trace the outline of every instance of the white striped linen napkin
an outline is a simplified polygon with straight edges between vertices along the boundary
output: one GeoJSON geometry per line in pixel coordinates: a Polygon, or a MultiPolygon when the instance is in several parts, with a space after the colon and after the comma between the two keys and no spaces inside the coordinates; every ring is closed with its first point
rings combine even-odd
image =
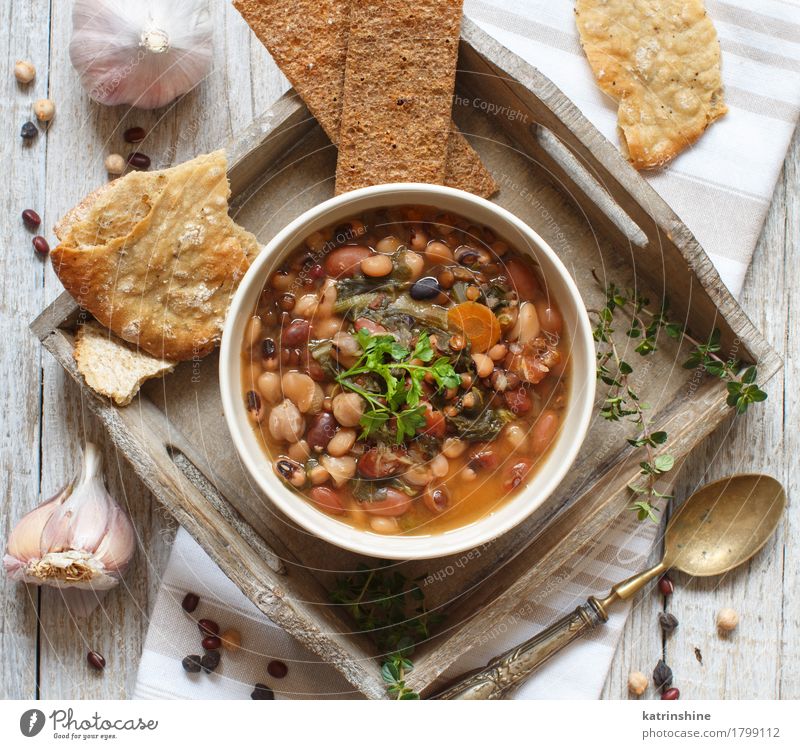
{"type": "MultiPolygon", "coordinates": [[[[710,255],[729,289],[739,294],[798,115],[800,104],[800,4],[795,0],[705,0],[720,37],[728,115],[713,125],[697,144],[662,171],[644,176],[683,219],[710,255]]],[[[135,698],[247,698],[256,682],[268,683],[280,698],[353,696],[353,690],[336,671],[299,646],[290,636],[268,621],[220,571],[185,531],[179,530],[157,599],[140,664],[135,698]],[[244,647],[239,653],[226,656],[219,672],[201,679],[183,673],[180,658],[197,650],[197,627],[179,606],[187,590],[197,592],[203,600],[197,614],[221,621],[242,631],[244,647]],[[277,658],[289,666],[288,675],[279,681],[268,676],[267,664],[277,658]]],[[[465,0],[465,12],[496,39],[549,76],[608,139],[616,143],[616,106],[598,90],[579,46],[571,0],[465,0]]],[[[541,630],[552,620],[641,567],[655,542],[656,528],[626,515],[585,555],[560,571],[545,589],[532,592],[503,627],[487,633],[486,640],[450,670],[449,677],[481,665],[496,654],[541,630]]],[[[608,624],[556,656],[515,694],[517,698],[598,698],[630,607],[616,607],[608,624]]]]}

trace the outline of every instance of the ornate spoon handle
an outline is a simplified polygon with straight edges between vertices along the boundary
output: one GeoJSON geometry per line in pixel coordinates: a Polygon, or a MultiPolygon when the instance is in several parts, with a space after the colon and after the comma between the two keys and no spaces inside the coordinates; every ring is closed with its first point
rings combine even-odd
{"type": "Polygon", "coordinates": [[[532,638],[496,657],[484,668],[470,675],[436,695],[431,699],[499,699],[565,646],[588,630],[606,621],[608,617],[603,607],[593,596],[588,601],[532,638]]]}

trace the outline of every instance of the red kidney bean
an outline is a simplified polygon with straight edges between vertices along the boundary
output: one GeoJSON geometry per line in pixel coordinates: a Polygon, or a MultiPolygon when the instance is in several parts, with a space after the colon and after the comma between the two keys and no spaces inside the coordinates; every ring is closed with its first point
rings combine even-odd
{"type": "Polygon", "coordinates": [[[295,347],[306,343],[309,339],[311,331],[311,326],[309,320],[296,319],[283,329],[281,335],[281,345],[287,347],[295,347]]]}
{"type": "Polygon", "coordinates": [[[533,270],[531,269],[520,260],[513,258],[506,261],[505,266],[505,273],[509,278],[512,289],[516,290],[521,300],[532,301],[535,295],[540,292],[540,286],[533,270]]]}
{"type": "Polygon", "coordinates": [[[516,463],[509,468],[506,473],[506,477],[504,483],[504,487],[507,491],[513,489],[519,486],[523,481],[531,469],[532,465],[530,461],[526,460],[523,460],[516,463]]]}
{"type": "Polygon", "coordinates": [[[392,488],[381,489],[377,495],[383,498],[374,501],[361,503],[361,507],[367,512],[373,515],[389,517],[396,517],[405,513],[413,501],[411,497],[399,490],[392,488]]]}
{"type": "Polygon", "coordinates": [[[371,448],[364,453],[358,460],[358,471],[361,476],[367,478],[386,478],[395,475],[403,468],[403,464],[400,462],[398,453],[392,450],[381,449],[377,448],[371,448]]]}
{"type": "Polygon", "coordinates": [[[661,696],[661,700],[678,700],[680,697],[680,691],[676,688],[672,687],[664,691],[661,696]]]}
{"type": "Polygon", "coordinates": [[[337,492],[328,487],[321,486],[311,489],[309,495],[313,502],[322,509],[330,514],[340,515],[345,513],[345,509],[337,492]]]}
{"type": "Polygon", "coordinates": [[[285,678],[288,673],[288,667],[284,662],[277,660],[273,660],[268,664],[267,669],[270,676],[279,679],[285,678]]]}
{"type": "Polygon", "coordinates": [[[523,414],[528,412],[531,407],[531,400],[526,389],[521,387],[512,390],[508,390],[504,393],[504,397],[509,408],[514,414],[523,414]]]}
{"type": "Polygon", "coordinates": [[[553,305],[546,300],[541,299],[535,305],[540,324],[543,331],[556,335],[560,335],[563,328],[563,321],[560,313],[553,305]]]}
{"type": "Polygon", "coordinates": [[[35,229],[39,227],[41,223],[41,219],[37,212],[31,209],[24,209],[21,214],[24,224],[30,229],[35,229]]]}
{"type": "Polygon", "coordinates": [[[204,650],[217,650],[221,647],[222,643],[221,638],[215,635],[210,635],[203,638],[202,643],[201,643],[204,650]]]}
{"type": "Polygon", "coordinates": [[[125,130],[123,134],[123,139],[129,143],[138,143],[145,139],[146,135],[145,129],[141,127],[135,126],[125,130]]]}
{"type": "Polygon", "coordinates": [[[326,382],[328,378],[327,374],[317,360],[312,356],[307,347],[302,354],[301,362],[312,379],[316,382],[326,382]]]}
{"type": "Polygon", "coordinates": [[[349,245],[337,249],[333,251],[325,258],[324,265],[325,270],[329,276],[336,278],[343,277],[352,277],[360,268],[360,263],[364,258],[369,257],[372,253],[370,249],[366,247],[357,245],[349,245]]]}
{"type": "Polygon", "coordinates": [[[533,427],[531,434],[531,449],[536,454],[543,453],[548,447],[557,433],[560,421],[559,413],[550,409],[545,409],[539,416],[533,427]]]}
{"type": "Polygon", "coordinates": [[[32,244],[36,253],[43,257],[49,254],[50,249],[49,244],[45,238],[45,237],[36,235],[32,240],[32,244]]]}
{"type": "Polygon", "coordinates": [[[672,595],[674,592],[674,584],[670,577],[665,574],[659,579],[658,586],[660,591],[662,595],[666,597],[672,595]]]}
{"type": "Polygon", "coordinates": [[[432,513],[437,514],[441,513],[448,507],[450,498],[448,490],[444,485],[433,487],[428,485],[423,496],[423,501],[425,505],[432,513]]]}
{"type": "Polygon", "coordinates": [[[199,597],[197,594],[189,592],[185,596],[182,602],[182,607],[186,612],[191,613],[195,611],[199,603],[199,597]]]}
{"type": "Polygon", "coordinates": [[[325,270],[323,266],[317,263],[316,263],[308,269],[308,273],[309,277],[315,280],[322,279],[325,275],[325,270]]]}
{"type": "Polygon", "coordinates": [[[425,403],[426,409],[424,416],[426,424],[424,434],[437,438],[444,438],[447,426],[444,415],[439,411],[433,408],[430,403],[425,403]]]}
{"type": "Polygon", "coordinates": [[[337,421],[331,413],[325,412],[321,412],[313,418],[305,438],[311,448],[321,451],[325,449],[336,432],[337,426],[337,421]]]}
{"type": "Polygon", "coordinates": [[[149,168],[151,164],[151,159],[146,154],[136,151],[129,154],[127,158],[127,163],[132,167],[136,169],[145,170],[149,168]]]}
{"type": "Polygon", "coordinates": [[[105,658],[101,654],[94,651],[89,651],[87,654],[87,661],[90,666],[96,670],[101,671],[105,668],[106,664],[105,658]]]}
{"type": "Polygon", "coordinates": [[[496,453],[492,450],[482,450],[471,455],[469,463],[471,467],[475,468],[492,470],[496,469],[499,464],[499,459],[496,453]]]}
{"type": "Polygon", "coordinates": [[[372,334],[383,334],[387,333],[387,329],[381,325],[367,318],[361,317],[356,320],[354,324],[355,331],[358,331],[363,329],[366,330],[372,334]]]}
{"type": "Polygon", "coordinates": [[[214,635],[218,635],[220,630],[219,625],[215,621],[207,619],[200,619],[198,622],[198,626],[202,634],[207,636],[214,635]]]}

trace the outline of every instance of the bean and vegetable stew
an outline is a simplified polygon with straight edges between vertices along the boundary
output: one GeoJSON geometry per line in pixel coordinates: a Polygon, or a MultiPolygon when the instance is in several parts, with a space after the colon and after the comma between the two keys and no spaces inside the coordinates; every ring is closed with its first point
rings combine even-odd
{"type": "Polygon", "coordinates": [[[556,300],[550,298],[534,264],[484,227],[424,205],[378,210],[311,234],[269,279],[245,331],[243,381],[245,406],[277,476],[319,509],[357,527],[383,534],[431,534],[466,525],[497,508],[501,501],[532,480],[559,429],[567,397],[568,345],[556,300]]]}

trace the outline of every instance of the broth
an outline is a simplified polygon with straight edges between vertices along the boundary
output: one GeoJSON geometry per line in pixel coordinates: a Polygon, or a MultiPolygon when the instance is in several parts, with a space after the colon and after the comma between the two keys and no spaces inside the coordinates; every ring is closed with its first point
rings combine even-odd
{"type": "Polygon", "coordinates": [[[534,479],[559,430],[567,402],[569,350],[557,301],[550,297],[534,263],[484,227],[428,206],[406,206],[369,212],[311,234],[269,278],[246,330],[243,345],[243,398],[256,433],[279,478],[320,510],[362,529],[382,534],[433,534],[464,526],[490,513],[534,479]]]}

